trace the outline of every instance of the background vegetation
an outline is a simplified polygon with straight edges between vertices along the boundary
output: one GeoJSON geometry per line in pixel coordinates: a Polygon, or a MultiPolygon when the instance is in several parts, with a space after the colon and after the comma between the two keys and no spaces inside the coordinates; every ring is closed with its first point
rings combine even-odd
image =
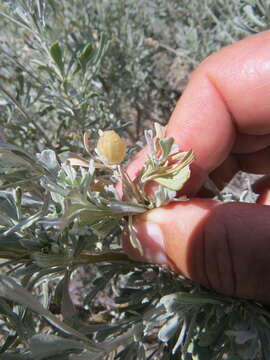
{"type": "MultiPolygon", "coordinates": [[[[227,298],[201,288],[189,281],[159,267],[134,263],[126,259],[107,257],[103,255],[120,250],[120,227],[104,231],[105,223],[95,232],[75,221],[61,233],[54,227],[61,212],[57,201],[61,202],[66,190],[83,190],[85,185],[84,178],[61,165],[61,154],[68,152],[84,154],[82,134],[91,128],[90,145],[95,143],[97,130],[116,129],[130,143],[128,158],[143,145],[143,130],[152,127],[153,121],[165,124],[192,71],[200,61],[213,52],[253,32],[257,32],[270,28],[270,1],[188,0],[62,0],[0,0],[0,138],[1,142],[0,238],[0,357],[5,360],[100,359],[267,359],[270,352],[270,314],[265,306],[251,302],[227,298]]],[[[252,201],[252,194],[247,190],[239,199],[252,201]]],[[[235,195],[224,191],[224,199],[235,200],[235,195]]]]}

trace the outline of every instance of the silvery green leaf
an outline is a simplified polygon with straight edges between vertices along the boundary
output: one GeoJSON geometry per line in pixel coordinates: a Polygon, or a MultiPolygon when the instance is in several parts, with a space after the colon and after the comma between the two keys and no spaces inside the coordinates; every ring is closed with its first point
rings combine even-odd
{"type": "Polygon", "coordinates": [[[39,162],[49,170],[52,174],[52,175],[56,176],[59,170],[60,170],[60,166],[57,160],[56,155],[54,151],[49,149],[45,149],[47,150],[44,150],[40,153],[36,155],[39,162]]]}
{"type": "Polygon", "coordinates": [[[241,360],[255,360],[259,358],[257,357],[259,352],[258,339],[254,339],[250,341],[249,341],[244,344],[240,346],[238,346],[236,353],[240,356],[241,360]]]}
{"type": "Polygon", "coordinates": [[[63,280],[62,292],[61,307],[61,313],[63,316],[64,320],[65,320],[72,317],[76,312],[75,307],[71,298],[69,290],[70,276],[70,272],[68,271],[66,271],[63,280]]]}
{"type": "MultiPolygon", "coordinates": [[[[28,291],[32,291],[31,290],[40,286],[46,277],[52,279],[59,278],[59,273],[63,271],[63,268],[59,266],[60,267],[55,266],[50,268],[39,269],[41,268],[33,263],[30,268],[30,272],[31,278],[28,283],[27,288],[28,291]]],[[[25,271],[22,271],[22,275],[25,275],[29,272],[25,271]]]]}
{"type": "Polygon", "coordinates": [[[141,342],[143,337],[143,324],[140,322],[138,323],[137,324],[132,326],[132,328],[133,332],[132,330],[134,340],[137,342],[141,342]]]}
{"type": "Polygon", "coordinates": [[[67,164],[62,164],[61,169],[62,167],[62,169],[66,174],[69,179],[70,179],[71,183],[74,183],[75,179],[76,181],[77,174],[76,170],[71,166],[67,164]]]}
{"type": "Polygon", "coordinates": [[[161,341],[166,342],[170,340],[174,335],[179,328],[180,321],[181,321],[178,315],[174,315],[176,316],[171,317],[161,328],[159,331],[158,336],[161,341]]]}
{"type": "Polygon", "coordinates": [[[187,328],[187,324],[186,319],[184,319],[180,333],[175,344],[174,345],[172,352],[174,355],[178,349],[182,344],[186,335],[187,328]]]}
{"type": "Polygon", "coordinates": [[[145,130],[144,134],[145,136],[146,141],[149,148],[151,160],[155,163],[157,159],[156,158],[155,150],[154,147],[153,138],[153,134],[152,130],[145,130]]]}
{"type": "Polygon", "coordinates": [[[6,300],[0,298],[0,313],[3,314],[4,314],[16,321],[20,321],[20,319],[16,313],[14,312],[13,311],[9,303],[5,301],[6,300]]]}
{"type": "MultiPolygon", "coordinates": [[[[121,177],[122,185],[122,191],[124,195],[125,193],[125,199],[129,202],[134,202],[134,201],[138,203],[144,202],[144,200],[141,195],[139,190],[135,183],[131,181],[125,170],[124,172],[121,166],[119,166],[118,169],[121,177]]],[[[117,200],[119,197],[119,195],[117,193],[115,197],[117,200]]],[[[115,191],[114,189],[114,193],[115,195],[115,191]]]]}
{"type": "MultiPolygon", "coordinates": [[[[214,346],[212,347],[202,347],[197,344],[197,342],[195,342],[194,345],[194,351],[193,351],[196,355],[198,359],[207,359],[216,360],[217,357],[222,355],[219,355],[217,351],[216,352],[214,346]]],[[[231,360],[239,360],[238,356],[237,358],[235,358],[231,357],[229,353],[228,355],[228,359],[231,360]]]]}
{"type": "Polygon", "coordinates": [[[141,343],[139,343],[139,347],[137,353],[137,360],[144,360],[148,359],[146,357],[146,352],[143,344],[141,343]]]}
{"type": "Polygon", "coordinates": [[[123,328],[123,324],[119,323],[117,324],[100,324],[90,325],[85,328],[85,330],[83,330],[83,333],[90,334],[94,332],[98,332],[97,333],[95,337],[97,341],[102,342],[114,337],[114,334],[118,332],[120,333],[123,328]]]}
{"type": "Polygon", "coordinates": [[[255,11],[254,7],[248,4],[244,6],[244,10],[249,19],[256,25],[262,28],[265,28],[267,25],[267,23],[258,17],[258,15],[255,11]]]}
{"type": "Polygon", "coordinates": [[[171,152],[171,149],[174,142],[174,139],[170,137],[168,138],[159,138],[156,140],[159,144],[162,150],[162,155],[160,159],[159,157],[159,161],[162,162],[166,160],[168,156],[171,152]]]}
{"type": "Polygon", "coordinates": [[[30,227],[36,222],[44,216],[48,209],[49,203],[49,196],[47,196],[44,202],[43,207],[40,211],[35,214],[24,219],[14,226],[7,230],[4,234],[7,235],[11,233],[23,231],[28,228],[30,227]]]}
{"type": "Polygon", "coordinates": [[[126,346],[125,346],[124,350],[121,351],[118,356],[119,360],[127,360],[125,359],[135,360],[137,359],[138,345],[140,345],[136,342],[132,342],[132,343],[126,346]]]}
{"type": "Polygon", "coordinates": [[[201,295],[191,294],[189,293],[180,292],[172,294],[163,296],[160,301],[159,303],[160,305],[164,305],[167,311],[170,312],[176,312],[181,311],[183,306],[202,306],[206,304],[218,304],[222,305],[223,304],[220,300],[216,299],[211,296],[201,295]]]}
{"type": "Polygon", "coordinates": [[[68,151],[64,151],[60,153],[59,152],[58,157],[61,163],[65,163],[69,158],[73,156],[78,157],[81,159],[83,159],[82,157],[72,152],[68,151]]]}
{"type": "Polygon", "coordinates": [[[154,124],[155,132],[155,137],[157,138],[161,138],[159,139],[165,138],[166,134],[166,127],[159,124],[160,123],[155,122],[154,124]]]}
{"type": "Polygon", "coordinates": [[[37,13],[38,19],[40,23],[41,23],[44,28],[46,24],[45,22],[46,6],[44,2],[41,0],[36,0],[35,3],[36,3],[37,13]]]}
{"type": "Polygon", "coordinates": [[[37,161],[36,158],[24,150],[19,147],[12,145],[6,143],[0,142],[0,154],[2,155],[0,158],[0,164],[3,160],[5,163],[10,162],[16,166],[17,163],[18,165],[19,166],[30,167],[31,169],[36,171],[41,174],[46,173],[45,169],[40,166],[37,161]]]}
{"type": "Polygon", "coordinates": [[[0,224],[3,225],[7,225],[12,226],[18,219],[18,214],[14,197],[14,194],[10,192],[1,191],[0,194],[0,224]]]}
{"type": "Polygon", "coordinates": [[[166,175],[158,177],[155,177],[153,180],[158,183],[167,188],[174,191],[178,191],[182,189],[182,188],[190,177],[190,171],[189,166],[186,166],[178,172],[176,172],[166,175]]]}
{"type": "Polygon", "coordinates": [[[42,224],[45,229],[47,230],[51,228],[59,228],[61,224],[61,219],[58,217],[43,217],[42,219],[38,220],[38,224],[42,224]]]}
{"type": "Polygon", "coordinates": [[[28,24],[30,25],[29,19],[29,15],[23,7],[19,6],[18,6],[14,9],[14,13],[16,13],[17,17],[21,19],[21,22],[22,20],[24,24],[28,24]]]}
{"type": "Polygon", "coordinates": [[[86,341],[85,347],[94,351],[99,351],[98,346],[91,343],[90,341],[77,331],[59,320],[59,319],[42,306],[35,298],[33,295],[21,286],[12,278],[8,277],[4,275],[0,275],[0,297],[13,301],[22,305],[27,308],[28,308],[42,316],[44,316],[46,320],[58,329],[65,333],[70,334],[82,340],[86,341]]]}
{"type": "Polygon", "coordinates": [[[172,154],[176,153],[180,151],[179,146],[179,145],[174,143],[171,148],[171,154],[172,154]]]}
{"type": "Polygon", "coordinates": [[[9,235],[9,234],[21,231],[23,231],[27,228],[31,226],[41,218],[42,214],[43,213],[39,212],[23,220],[19,223],[14,226],[13,226],[4,233],[4,235],[9,235]]]}
{"type": "Polygon", "coordinates": [[[209,325],[205,325],[208,326],[207,331],[204,332],[200,334],[198,345],[202,347],[206,347],[214,344],[217,340],[220,335],[224,330],[225,326],[224,321],[219,321],[221,322],[216,321],[216,325],[215,323],[212,327],[209,327],[209,325]]]}
{"type": "Polygon", "coordinates": [[[267,357],[270,352],[270,335],[268,329],[269,327],[267,323],[266,327],[262,326],[260,330],[259,328],[259,337],[261,345],[262,351],[262,357],[263,355],[266,360],[267,358],[267,357]]]}
{"type": "Polygon", "coordinates": [[[108,235],[119,223],[115,218],[111,217],[105,217],[98,221],[92,224],[91,223],[91,228],[93,231],[95,233],[100,236],[104,237],[108,235]]]}
{"type": "Polygon", "coordinates": [[[173,190],[171,190],[160,185],[159,185],[157,189],[157,190],[154,191],[155,205],[155,207],[165,206],[166,205],[176,198],[176,192],[173,190]]]}
{"type": "MultiPolygon", "coordinates": [[[[198,313],[198,311],[194,311],[190,317],[186,316],[185,321],[187,321],[187,328],[185,332],[185,338],[183,339],[183,343],[181,349],[183,356],[187,356],[187,352],[193,352],[193,348],[194,346],[192,340],[193,337],[195,332],[196,332],[196,326],[197,328],[196,320],[198,313]]],[[[179,338],[176,345],[178,346],[180,345],[180,343],[179,338]]],[[[173,350],[173,353],[177,352],[176,351],[176,346],[175,346],[173,350]]]]}
{"type": "Polygon", "coordinates": [[[225,333],[229,336],[233,336],[235,340],[236,343],[242,345],[249,341],[253,339],[256,339],[258,335],[254,331],[242,330],[233,331],[235,330],[229,330],[225,333]]]}
{"type": "Polygon", "coordinates": [[[53,59],[57,65],[62,75],[63,75],[64,71],[64,65],[62,51],[60,46],[58,42],[54,42],[50,47],[49,51],[53,59]]]}
{"type": "Polygon", "coordinates": [[[28,161],[15,154],[14,154],[10,151],[4,149],[0,149],[0,158],[1,168],[1,172],[3,172],[3,170],[7,170],[12,169],[18,170],[27,168],[31,168],[31,166],[28,161]]]}
{"type": "Polygon", "coordinates": [[[8,100],[4,98],[0,97],[0,106],[5,106],[9,104],[8,100]]]}
{"type": "Polygon", "coordinates": [[[1,354],[1,360],[34,360],[30,355],[18,353],[19,352],[14,353],[8,352],[3,353],[5,354],[1,354]]]}
{"type": "Polygon", "coordinates": [[[119,195],[114,185],[110,184],[104,186],[104,190],[106,191],[106,195],[110,196],[109,197],[114,199],[115,200],[119,201],[121,200],[119,195]]]}
{"type": "Polygon", "coordinates": [[[143,249],[141,244],[139,240],[136,235],[136,233],[133,227],[132,218],[132,216],[129,216],[128,221],[129,238],[130,242],[133,247],[133,248],[138,249],[141,255],[143,255],[143,249]]]}
{"type": "Polygon", "coordinates": [[[255,194],[254,192],[249,190],[246,190],[242,192],[239,200],[241,202],[254,203],[258,200],[259,194],[255,194]]]}
{"type": "Polygon", "coordinates": [[[133,215],[142,213],[146,211],[148,209],[143,205],[142,205],[134,203],[130,203],[122,201],[116,200],[111,200],[107,202],[107,205],[110,210],[112,210],[113,213],[127,215],[133,215]]]}
{"type": "Polygon", "coordinates": [[[244,190],[241,194],[239,201],[242,202],[252,203],[256,203],[258,199],[259,195],[259,194],[254,193],[253,189],[252,188],[251,183],[248,177],[246,181],[247,183],[247,190],[244,190]]]}
{"type": "Polygon", "coordinates": [[[82,174],[81,185],[80,183],[81,188],[84,193],[85,197],[87,193],[93,180],[94,175],[95,171],[94,162],[92,159],[89,161],[89,166],[88,171],[83,171],[83,168],[82,170],[82,174]]]}
{"type": "Polygon", "coordinates": [[[100,40],[99,39],[100,43],[98,50],[95,54],[90,60],[90,64],[96,66],[98,66],[104,55],[109,45],[108,41],[106,38],[106,37],[105,33],[101,33],[100,40]]]}
{"type": "MultiPolygon", "coordinates": [[[[15,342],[17,340],[18,336],[24,335],[22,334],[20,334],[19,331],[17,333],[10,331],[8,335],[5,339],[2,340],[2,345],[0,349],[0,354],[2,353],[6,353],[8,349],[12,347],[12,346],[15,342]]],[[[10,325],[12,325],[11,323],[10,325]]]]}
{"type": "Polygon", "coordinates": [[[78,218],[80,223],[86,225],[90,225],[100,220],[104,217],[104,214],[98,213],[97,215],[96,210],[98,209],[92,209],[86,208],[77,204],[72,204],[66,200],[65,205],[65,209],[64,214],[61,218],[59,224],[61,230],[65,229],[69,224],[77,218],[78,218]]]}
{"type": "Polygon", "coordinates": [[[6,13],[2,11],[0,11],[0,15],[1,15],[5,17],[16,24],[24,28],[28,31],[31,31],[31,29],[26,22],[22,20],[20,21],[11,16],[10,16],[6,13]]]}
{"type": "Polygon", "coordinates": [[[90,222],[95,221],[102,217],[108,215],[112,215],[103,208],[99,208],[94,202],[90,202],[85,196],[78,191],[75,190],[70,192],[68,196],[65,199],[64,220],[72,221],[76,216],[81,215],[82,221],[88,221],[88,217],[90,222]]]}
{"type": "Polygon", "coordinates": [[[45,310],[40,304],[32,295],[31,293],[30,293],[22,287],[13,279],[3,275],[0,275],[0,296],[8,300],[17,302],[26,307],[30,308],[34,311],[38,313],[43,314],[45,310]]]}
{"type": "Polygon", "coordinates": [[[73,350],[77,349],[82,351],[84,348],[84,344],[80,342],[75,340],[71,340],[59,337],[54,335],[40,334],[41,335],[36,335],[31,338],[29,343],[31,352],[35,360],[43,360],[47,359],[52,356],[59,355],[66,352],[70,352],[73,350]]]}
{"type": "Polygon", "coordinates": [[[90,59],[92,56],[93,52],[93,48],[91,44],[89,43],[87,44],[86,44],[82,51],[80,56],[77,59],[76,63],[75,64],[74,63],[75,67],[73,71],[73,75],[74,75],[80,70],[82,70],[84,72],[86,71],[86,67],[87,63],[90,59]]]}
{"type": "Polygon", "coordinates": [[[1,208],[0,210],[0,225],[2,226],[6,226],[4,227],[9,226],[7,227],[13,226],[13,224],[12,219],[8,218],[5,213],[1,211],[1,208]]]}
{"type": "MultiPolygon", "coordinates": [[[[68,195],[69,191],[69,190],[57,184],[46,176],[43,176],[40,181],[40,183],[42,187],[50,192],[53,199],[56,196],[65,197],[68,195]]],[[[55,198],[58,199],[58,197],[55,198]]]]}
{"type": "Polygon", "coordinates": [[[142,213],[147,209],[142,205],[124,202],[116,200],[108,200],[104,198],[99,197],[97,198],[93,197],[89,200],[78,190],[73,190],[68,195],[65,200],[65,209],[64,214],[62,218],[62,223],[61,227],[64,228],[69,224],[77,217],[79,218],[80,222],[89,225],[96,224],[98,228],[98,223],[102,220],[106,221],[108,226],[112,228],[115,223],[114,219],[118,220],[124,216],[137,214],[142,213]],[[113,224],[108,224],[112,220],[113,224]]]}
{"type": "Polygon", "coordinates": [[[69,356],[69,360],[90,360],[88,359],[95,360],[104,360],[104,353],[96,354],[96,353],[94,354],[89,352],[85,352],[85,353],[79,355],[71,354],[69,356]]]}

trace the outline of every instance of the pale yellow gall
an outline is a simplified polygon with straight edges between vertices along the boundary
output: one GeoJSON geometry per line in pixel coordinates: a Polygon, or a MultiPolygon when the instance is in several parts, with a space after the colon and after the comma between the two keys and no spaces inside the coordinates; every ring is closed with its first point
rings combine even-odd
{"type": "Polygon", "coordinates": [[[125,143],[115,131],[111,130],[107,131],[104,131],[101,135],[98,141],[97,146],[97,151],[100,156],[109,164],[111,165],[120,164],[124,159],[126,152],[126,145],[125,143]]]}

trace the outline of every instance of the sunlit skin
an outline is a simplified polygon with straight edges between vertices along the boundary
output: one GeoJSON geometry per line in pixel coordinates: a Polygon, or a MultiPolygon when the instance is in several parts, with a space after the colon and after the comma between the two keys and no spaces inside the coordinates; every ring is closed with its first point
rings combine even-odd
{"type": "MultiPolygon", "coordinates": [[[[233,203],[222,204],[209,198],[204,199],[196,197],[208,173],[221,189],[239,169],[258,174],[270,174],[270,31],[247,37],[247,38],[223,49],[204,60],[193,74],[170,119],[167,129],[167,136],[173,136],[183,151],[193,149],[197,157],[192,166],[192,175],[184,191],[191,197],[190,201],[173,203],[166,207],[153,210],[136,218],[134,224],[139,238],[145,251],[143,261],[165,264],[175,271],[183,274],[207,287],[228,295],[254,299],[266,302],[270,302],[270,206],[269,178],[260,181],[254,189],[260,193],[259,204],[233,203]]],[[[144,162],[146,150],[138,154],[128,170],[134,179],[144,162]]],[[[133,250],[126,238],[123,244],[130,256],[139,258],[138,250],[133,250]]]]}

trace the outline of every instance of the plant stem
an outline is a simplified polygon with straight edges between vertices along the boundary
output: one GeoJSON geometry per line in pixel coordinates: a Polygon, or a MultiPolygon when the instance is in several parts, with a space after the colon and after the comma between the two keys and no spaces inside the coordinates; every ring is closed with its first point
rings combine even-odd
{"type": "Polygon", "coordinates": [[[46,141],[46,145],[51,146],[49,147],[53,148],[53,145],[50,140],[43,128],[36,122],[31,117],[22,106],[22,105],[18,103],[18,102],[11,93],[7,90],[0,84],[0,89],[16,106],[21,113],[34,127],[43,137],[46,141]]]}
{"type": "Polygon", "coordinates": [[[100,254],[96,254],[89,251],[83,251],[80,255],[78,259],[79,262],[88,263],[110,262],[121,262],[123,261],[132,263],[136,263],[137,262],[133,260],[128,257],[125,253],[117,252],[105,252],[100,254]]]}

